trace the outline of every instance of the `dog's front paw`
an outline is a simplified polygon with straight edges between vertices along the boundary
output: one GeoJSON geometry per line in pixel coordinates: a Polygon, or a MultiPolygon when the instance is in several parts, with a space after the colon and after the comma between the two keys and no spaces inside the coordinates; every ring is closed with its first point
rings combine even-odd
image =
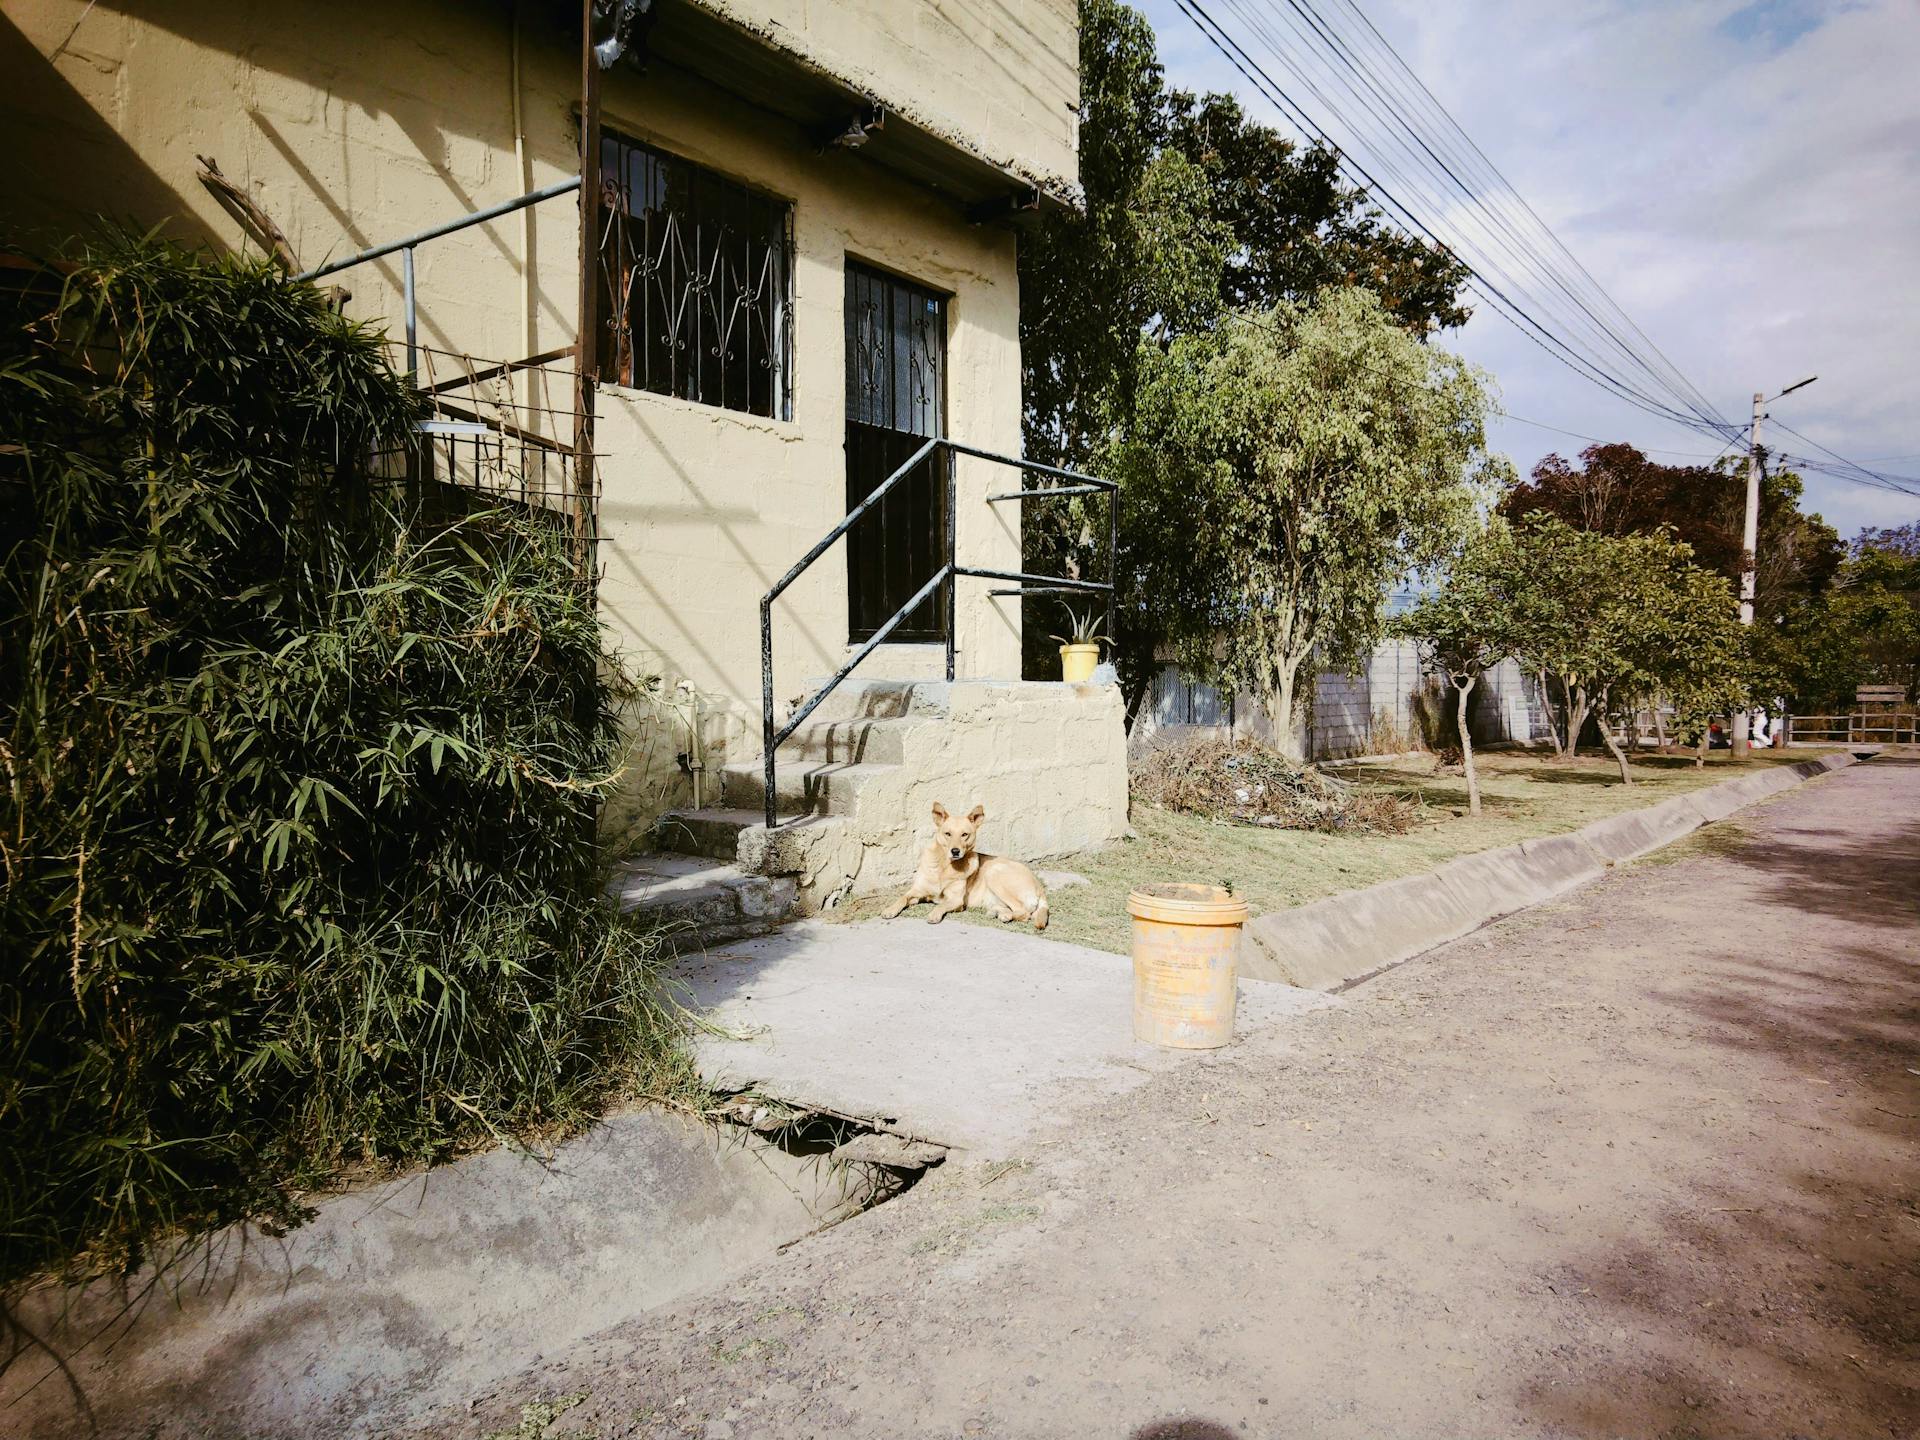
{"type": "Polygon", "coordinates": [[[927,923],[932,925],[941,923],[947,912],[942,910],[936,909],[928,917],[927,923]]]}

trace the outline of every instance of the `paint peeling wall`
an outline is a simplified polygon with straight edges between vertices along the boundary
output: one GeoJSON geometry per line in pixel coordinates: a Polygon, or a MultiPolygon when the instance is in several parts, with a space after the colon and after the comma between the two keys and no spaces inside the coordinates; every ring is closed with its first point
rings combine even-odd
{"type": "MultiPolygon", "coordinates": [[[[100,213],[237,248],[242,232],[195,180],[198,153],[212,156],[283,228],[303,264],[314,265],[518,195],[575,173],[578,68],[572,42],[546,28],[544,7],[429,0],[272,3],[268,0],[10,0],[1,19],[0,184],[10,223],[39,238],[71,234],[100,213]]],[[[662,678],[665,698],[637,706],[627,794],[613,819],[625,831],[688,795],[675,756],[687,749],[694,695],[708,746],[735,754],[757,748],[759,697],[758,597],[845,512],[843,266],[852,255],[949,293],[948,432],[978,446],[1017,455],[1021,442],[1016,239],[1010,230],[969,224],[952,204],[851,154],[819,154],[808,136],[696,79],[659,66],[609,75],[603,99],[606,124],[793,202],[796,245],[793,420],[780,422],[608,386],[599,392],[603,605],[621,651],[635,670],[662,678]]],[[[768,22],[807,39],[815,58],[892,96],[904,85],[950,128],[987,124],[985,148],[1028,169],[1072,172],[1072,0],[781,0],[768,22]],[[1008,109],[1005,86],[1029,94],[1008,109]]],[[[573,341],[578,217],[570,196],[420,248],[418,266],[421,343],[491,361],[538,353],[573,341]]],[[[776,611],[777,696],[785,700],[848,654],[845,560],[827,555],[776,611]]],[[[988,679],[1019,676],[1019,607],[985,597],[991,582],[964,582],[958,598],[959,673],[988,679]]],[[[960,465],[959,547],[966,562],[1016,570],[1019,516],[983,501],[1014,474],[971,460],[960,465]]],[[[398,327],[401,276],[398,256],[346,272],[350,315],[398,327]]],[[[861,673],[868,678],[922,678],[938,673],[937,647],[883,650],[861,673]]]]}

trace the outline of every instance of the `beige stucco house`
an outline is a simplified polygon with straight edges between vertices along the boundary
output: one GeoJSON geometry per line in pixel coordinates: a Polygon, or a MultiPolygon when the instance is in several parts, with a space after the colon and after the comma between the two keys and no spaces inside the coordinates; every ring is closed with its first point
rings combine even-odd
{"type": "MultiPolygon", "coordinates": [[[[280,230],[293,265],[310,270],[545,190],[549,198],[330,275],[349,315],[384,322],[399,344],[411,267],[416,371],[445,403],[421,443],[437,473],[537,505],[569,484],[580,404],[572,379],[587,292],[593,525],[599,601],[622,655],[655,689],[634,706],[628,783],[608,827],[639,847],[661,842],[761,873],[760,909],[823,903],[900,875],[931,800],[987,803],[994,848],[1037,856],[1102,842],[1125,828],[1124,740],[1114,687],[1020,684],[1019,581],[959,575],[928,594],[781,748],[781,827],[755,825],[762,803],[762,597],[876,485],[936,437],[1012,458],[1022,442],[1016,257],[1023,215],[1078,203],[1076,0],[600,0],[594,37],[611,63],[587,80],[578,0],[9,0],[0,19],[1,223],[32,241],[73,233],[95,215],[130,218],[227,247],[259,242],[248,207],[280,230]],[[574,179],[595,102],[600,135],[587,206],[574,179]],[[215,163],[240,200],[203,183],[201,156],[215,163]]],[[[989,497],[1061,480],[938,448],[782,593],[771,609],[771,685],[780,724],[940,570],[949,522],[960,567],[1018,573],[1022,502],[989,497]]],[[[659,884],[707,898],[711,874],[657,865],[659,884]]]]}

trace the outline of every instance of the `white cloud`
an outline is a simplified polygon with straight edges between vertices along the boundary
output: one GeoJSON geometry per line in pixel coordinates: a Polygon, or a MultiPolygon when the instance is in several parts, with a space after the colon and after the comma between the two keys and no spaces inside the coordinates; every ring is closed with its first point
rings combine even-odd
{"type": "MultiPolygon", "coordinates": [[[[1723,415],[1744,424],[1755,388],[1772,392],[1815,372],[1819,383],[1778,403],[1776,416],[1856,460],[1920,452],[1920,118],[1920,8],[1910,0],[1817,3],[1813,0],[1556,0],[1483,0],[1437,6],[1425,0],[1359,0],[1374,24],[1587,269],[1723,415]]],[[[1679,454],[1709,454],[1715,446],[1699,434],[1643,414],[1579,378],[1487,309],[1447,342],[1496,374],[1510,412],[1562,428],[1679,454]]],[[[1169,0],[1145,0],[1173,83],[1229,90],[1290,131],[1169,0]]],[[[1920,518],[1920,499],[1809,477],[1811,501],[1843,530],[1920,518]]],[[[1550,449],[1577,450],[1581,442],[1508,420],[1498,437],[1523,471],[1550,449]]],[[[1245,34],[1222,3],[1207,6],[1236,35],[1245,34]]],[[[1883,467],[1920,476],[1920,459],[1883,467]]],[[[1288,0],[1242,0],[1283,10],[1288,0]]]]}

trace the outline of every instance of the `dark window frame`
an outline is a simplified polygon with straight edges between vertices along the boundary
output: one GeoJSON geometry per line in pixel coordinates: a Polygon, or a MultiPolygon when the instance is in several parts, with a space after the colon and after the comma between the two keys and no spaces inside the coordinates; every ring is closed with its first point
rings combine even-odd
{"type": "Polygon", "coordinates": [[[602,222],[597,258],[598,377],[599,381],[780,421],[792,421],[794,278],[793,203],[642,141],[604,129],[601,148],[602,222]]]}

